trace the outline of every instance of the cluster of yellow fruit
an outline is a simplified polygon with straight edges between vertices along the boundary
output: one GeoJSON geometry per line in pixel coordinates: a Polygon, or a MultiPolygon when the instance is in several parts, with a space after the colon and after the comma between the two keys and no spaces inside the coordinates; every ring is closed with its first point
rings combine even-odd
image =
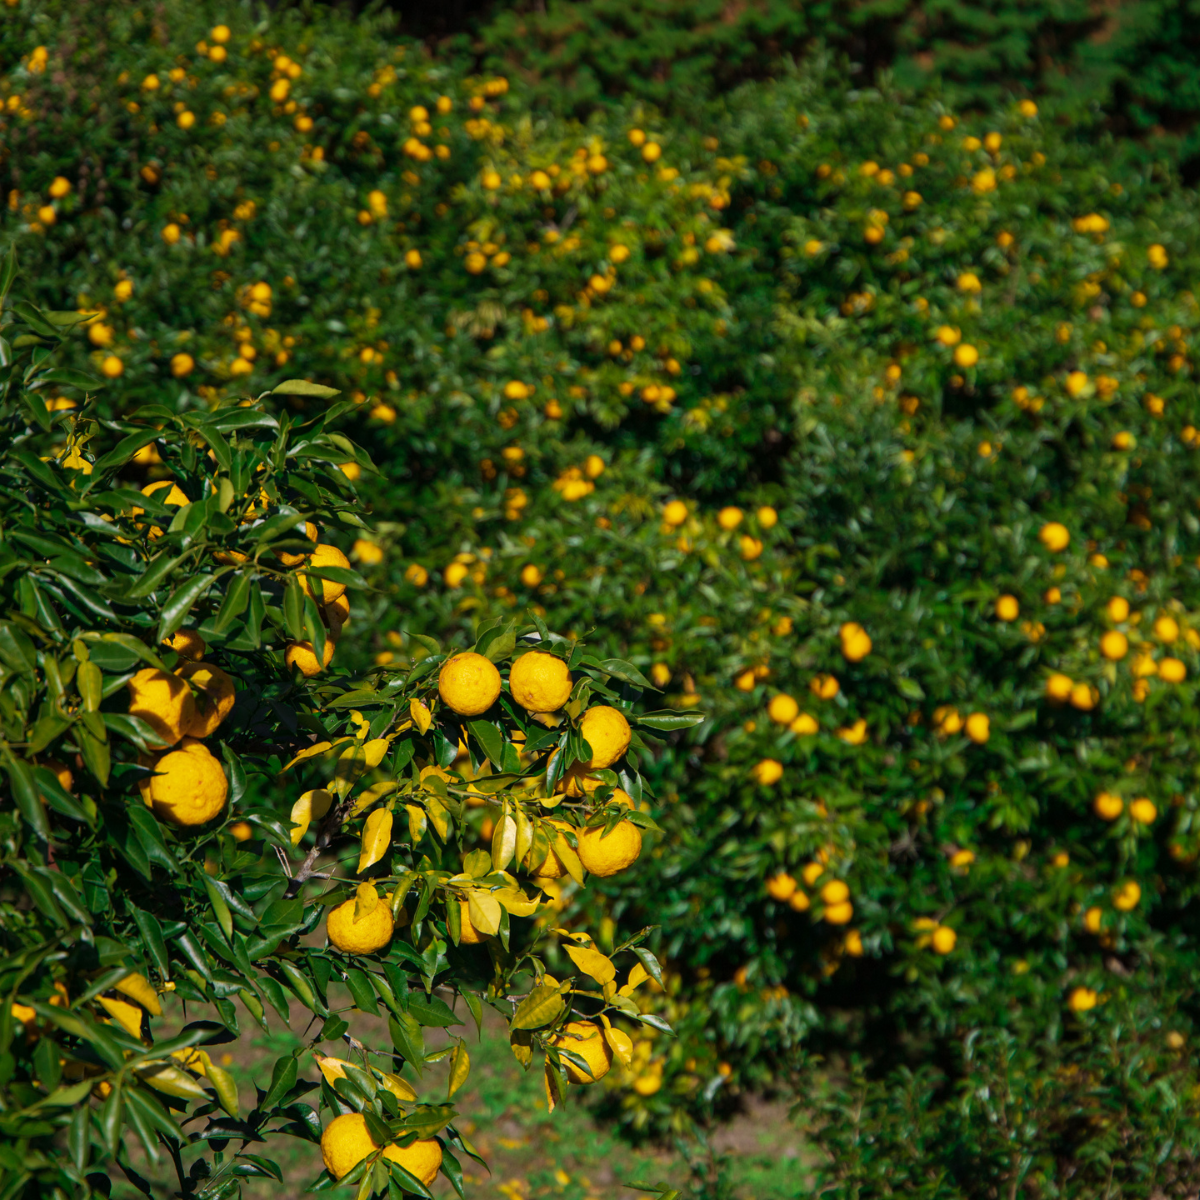
{"type": "Polygon", "coordinates": [[[234,706],[236,691],[232,678],[221,668],[202,659],[207,647],[197,632],[186,630],[176,633],[167,644],[186,661],[174,673],[150,666],[135,673],[127,683],[130,715],[144,720],[160,743],[177,748],[140,760],[153,772],[138,782],[143,802],[161,818],[184,828],[206,824],[224,810],[229,790],[225,769],[202,740],[213,734],[234,706]]]}
{"type": "MultiPolygon", "coordinates": [[[[830,879],[820,886],[819,899],[823,906],[822,919],[829,924],[838,926],[847,925],[854,916],[848,883],[840,879],[830,879]]],[[[767,882],[766,891],[771,898],[782,903],[786,903],[795,911],[802,912],[811,909],[811,899],[792,875],[781,871],[772,876],[767,882]]],[[[815,887],[826,872],[826,867],[822,861],[814,861],[805,865],[801,873],[804,884],[810,888],[815,887]]]]}

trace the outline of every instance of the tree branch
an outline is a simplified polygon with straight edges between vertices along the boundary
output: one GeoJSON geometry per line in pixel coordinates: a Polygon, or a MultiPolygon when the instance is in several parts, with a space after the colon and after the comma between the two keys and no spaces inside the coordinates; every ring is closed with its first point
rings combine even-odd
{"type": "Polygon", "coordinates": [[[352,801],[347,798],[343,800],[330,811],[323,822],[313,846],[308,853],[296,874],[291,878],[284,896],[290,898],[294,897],[306,881],[315,875],[315,865],[318,858],[328,847],[339,830],[352,806],[352,801]]]}

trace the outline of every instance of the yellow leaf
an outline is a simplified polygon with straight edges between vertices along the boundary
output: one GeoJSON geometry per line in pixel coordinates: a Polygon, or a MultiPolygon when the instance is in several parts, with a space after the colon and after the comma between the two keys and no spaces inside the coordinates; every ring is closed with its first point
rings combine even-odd
{"type": "Polygon", "coordinates": [[[559,1080],[549,1062],[547,1062],[544,1071],[544,1077],[548,1111],[552,1113],[561,1100],[559,1080]]]}
{"type": "Polygon", "coordinates": [[[178,1098],[190,1100],[209,1100],[209,1094],[186,1072],[164,1060],[160,1060],[136,1068],[136,1074],[142,1081],[159,1091],[178,1098]]]}
{"type": "Polygon", "coordinates": [[[529,898],[518,888],[498,890],[493,894],[501,906],[513,916],[528,917],[536,913],[541,906],[541,901],[536,898],[529,898]]]}
{"type": "Polygon", "coordinates": [[[637,987],[649,977],[648,973],[640,962],[637,962],[630,971],[627,983],[619,989],[619,994],[627,996],[632,994],[637,987]]]}
{"type": "Polygon", "coordinates": [[[514,814],[517,827],[517,832],[514,858],[517,863],[522,863],[529,851],[533,840],[533,824],[530,818],[518,805],[514,814]]]}
{"type": "Polygon", "coordinates": [[[379,1072],[380,1079],[384,1087],[388,1090],[399,1100],[403,1102],[413,1102],[417,1100],[417,1095],[414,1089],[402,1078],[394,1074],[379,1072]]]}
{"type": "Polygon", "coordinates": [[[616,968],[610,959],[595,949],[568,945],[563,948],[581,970],[602,985],[606,984],[614,980],[616,975],[616,968]]]}
{"type": "Polygon", "coordinates": [[[336,742],[324,741],[316,743],[297,754],[281,771],[287,771],[297,763],[319,755],[323,755],[337,744],[351,739],[341,738],[336,742]]]}
{"type": "Polygon", "coordinates": [[[372,784],[363,791],[356,799],[349,815],[352,818],[368,810],[379,799],[397,789],[398,785],[395,780],[383,780],[372,784]]]}
{"type": "Polygon", "coordinates": [[[237,1087],[232,1075],[224,1069],[216,1065],[207,1057],[205,1074],[213,1085],[222,1106],[229,1115],[236,1117],[239,1110],[237,1087]]]}
{"type": "Polygon", "coordinates": [[[425,831],[427,823],[427,817],[424,809],[418,806],[409,804],[405,806],[408,817],[410,837],[411,841],[415,844],[419,842],[425,831]]]}
{"type": "Polygon", "coordinates": [[[449,832],[449,820],[447,811],[444,805],[434,796],[430,796],[425,799],[429,819],[442,841],[446,842],[449,832]]]}
{"type": "Polygon", "coordinates": [[[114,985],[116,990],[129,996],[136,1001],[151,1014],[157,1016],[161,1015],[162,1010],[159,998],[149,983],[141,974],[133,973],[114,985]]]}
{"type": "Polygon", "coordinates": [[[470,1069],[470,1062],[468,1053],[465,1043],[459,1042],[455,1049],[451,1063],[448,1085],[448,1098],[452,1098],[456,1091],[464,1085],[469,1075],[470,1069]]]}
{"type": "Polygon", "coordinates": [[[585,879],[585,871],[575,849],[571,846],[563,832],[550,826],[546,833],[553,831],[553,843],[554,851],[574,881],[582,887],[585,879]]]}
{"type": "Polygon", "coordinates": [[[332,794],[324,789],[314,789],[302,794],[292,807],[290,816],[293,827],[291,831],[291,838],[293,845],[298,845],[303,838],[312,820],[323,819],[328,812],[333,800],[332,794]]]}
{"type": "Polygon", "coordinates": [[[621,1030],[611,1027],[607,1027],[604,1032],[604,1036],[615,1056],[622,1066],[628,1067],[632,1061],[633,1043],[629,1036],[621,1030]]]}
{"type": "Polygon", "coordinates": [[[358,887],[356,895],[356,902],[353,923],[355,923],[371,914],[379,903],[379,896],[373,883],[365,882],[358,887]]]}
{"type": "Polygon", "coordinates": [[[337,1080],[347,1076],[346,1067],[352,1065],[338,1058],[324,1056],[314,1052],[313,1056],[323,1076],[332,1087],[337,1080]]]}
{"type": "Polygon", "coordinates": [[[378,738],[366,742],[363,748],[363,752],[366,769],[373,769],[379,765],[389,749],[391,738],[378,738]]]}
{"type": "Polygon", "coordinates": [[[529,1032],[524,1030],[514,1030],[510,1036],[510,1047],[514,1055],[523,1068],[528,1068],[532,1063],[532,1045],[529,1032]]]}
{"type": "Polygon", "coordinates": [[[140,1038],[141,1034],[143,1015],[143,1010],[139,1007],[126,1001],[108,997],[100,996],[99,1001],[106,1010],[132,1037],[140,1038]]]}
{"type": "Polygon", "coordinates": [[[495,827],[491,844],[492,864],[495,871],[504,871],[513,860],[516,851],[517,833],[517,824],[505,806],[505,810],[495,827]]]}
{"type": "Polygon", "coordinates": [[[387,852],[390,847],[393,821],[392,813],[386,809],[377,809],[368,816],[363,830],[361,851],[356,873],[361,873],[368,867],[379,861],[387,852]]]}
{"type": "Polygon", "coordinates": [[[431,710],[421,701],[415,698],[410,701],[410,715],[413,723],[423,736],[430,727],[432,719],[431,710]]]}
{"type": "Polygon", "coordinates": [[[495,935],[499,930],[502,909],[499,902],[487,892],[472,890],[467,893],[469,915],[471,922],[477,930],[487,935],[495,935]]]}

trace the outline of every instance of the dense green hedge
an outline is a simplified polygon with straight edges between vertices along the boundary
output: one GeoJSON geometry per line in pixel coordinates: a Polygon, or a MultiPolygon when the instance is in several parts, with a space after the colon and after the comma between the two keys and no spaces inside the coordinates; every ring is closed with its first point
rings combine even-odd
{"type": "Polygon", "coordinates": [[[361,397],[360,440],[381,469],[356,481],[380,537],[353,550],[373,586],[355,609],[360,660],[412,661],[427,652],[415,634],[471,645],[482,622],[537,606],[548,622],[632,663],[707,721],[641,758],[664,834],[637,866],[640,892],[564,891],[563,920],[652,922],[671,971],[659,1004],[681,1036],[644,1038],[607,1098],[631,1130],[660,1131],[734,1102],[740,1089],[773,1081],[808,1098],[801,1111],[831,1155],[821,1177],[846,1195],[903,1188],[923,1194],[1150,1195],[1189,1180],[1198,1153],[1193,1038],[1198,780],[1194,742],[1199,534],[1195,469],[1196,202],[1164,161],[1132,166],[1016,102],[971,119],[895,89],[856,89],[817,69],[734,92],[700,122],[661,117],[635,101],[600,110],[583,125],[545,115],[510,81],[475,79],[338,16],[234,29],[224,63],[198,52],[217,10],[173,15],[157,45],[131,15],[108,36],[102,66],[48,24],[5,26],[5,62],[47,45],[48,70],[10,69],[4,186],[22,191],[4,220],[51,306],[104,307],[94,366],[112,371],[119,406],[151,398],[191,410],[298,373],[361,397]],[[767,705],[781,692],[813,719],[792,730],[773,721],[767,705]],[[51,224],[37,214],[58,174],[72,183],[51,224]],[[95,71],[95,109],[67,100],[76,75],[95,71]],[[1123,633],[1125,656],[1105,658],[1101,639],[1123,633]],[[1092,808],[1101,792],[1121,801],[1109,820],[1092,808]]]}
{"type": "Polygon", "coordinates": [[[462,17],[471,49],[492,70],[509,72],[531,86],[538,101],[581,114],[606,98],[633,96],[684,114],[699,100],[723,94],[741,81],[777,76],[790,58],[805,59],[819,45],[845,59],[863,83],[875,83],[886,69],[905,87],[942,84],[958,104],[992,106],[1013,92],[1050,100],[1079,116],[1093,109],[1109,128],[1141,136],[1153,131],[1180,138],[1182,155],[1193,158],[1200,146],[1192,132],[1200,109],[1200,13],[1193,0],[1129,0],[1101,7],[1079,0],[1027,3],[956,0],[934,3],[898,3],[888,0],[852,5],[824,5],[785,0],[736,5],[717,0],[519,0],[462,17]]]}

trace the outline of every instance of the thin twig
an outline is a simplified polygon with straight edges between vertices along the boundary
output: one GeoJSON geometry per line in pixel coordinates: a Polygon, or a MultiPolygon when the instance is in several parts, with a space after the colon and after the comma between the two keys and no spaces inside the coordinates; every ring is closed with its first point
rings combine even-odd
{"type": "Polygon", "coordinates": [[[284,895],[289,898],[294,897],[303,885],[309,878],[316,877],[315,864],[320,855],[329,845],[343,823],[352,803],[349,799],[345,799],[330,811],[323,823],[314,844],[297,872],[291,879],[284,895]]]}

